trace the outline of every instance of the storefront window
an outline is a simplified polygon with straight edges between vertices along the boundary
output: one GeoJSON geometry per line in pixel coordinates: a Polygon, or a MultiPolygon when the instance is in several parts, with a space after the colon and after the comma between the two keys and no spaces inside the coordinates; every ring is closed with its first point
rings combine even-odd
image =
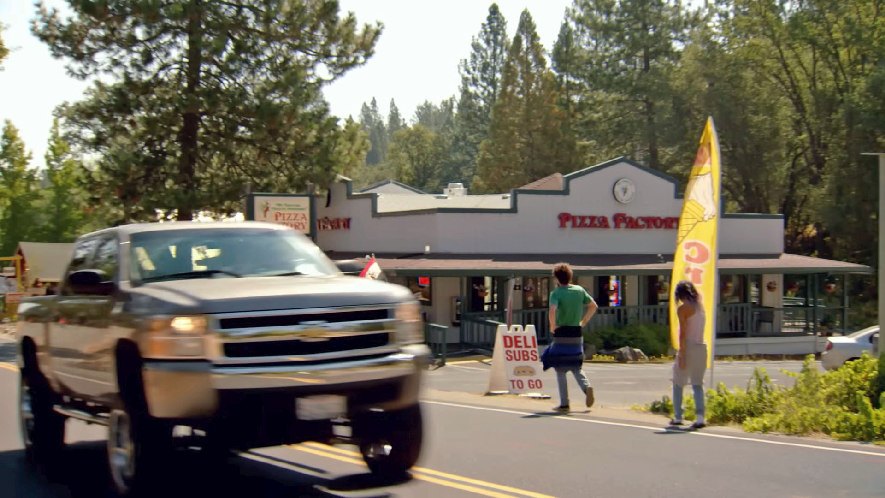
{"type": "Polygon", "coordinates": [[[842,278],[838,276],[827,276],[821,283],[821,288],[818,292],[823,309],[820,318],[820,323],[821,329],[825,332],[836,329],[841,328],[842,324],[843,284],[842,278]]]}
{"type": "Polygon", "coordinates": [[[432,305],[432,292],[431,277],[422,277],[395,277],[390,279],[390,282],[404,286],[410,289],[416,299],[423,305],[428,306],[432,305]]]}
{"type": "Polygon", "coordinates": [[[624,293],[623,284],[625,280],[622,276],[613,275],[609,276],[599,277],[597,283],[597,296],[593,296],[599,306],[609,306],[614,307],[623,305],[623,299],[624,293]]]}
{"type": "Polygon", "coordinates": [[[529,277],[524,280],[522,289],[523,295],[523,308],[528,309],[546,308],[548,303],[550,288],[549,289],[550,278],[545,277],[539,278],[533,277],[529,277]]]}
{"type": "Polygon", "coordinates": [[[749,302],[754,305],[757,306],[761,305],[761,287],[762,275],[751,275],[748,277],[749,285],[749,302]]]}
{"type": "Polygon", "coordinates": [[[642,304],[653,305],[666,304],[669,300],[669,293],[670,289],[669,282],[669,276],[663,275],[646,276],[646,285],[645,298],[642,304]]]}
{"type": "Polygon", "coordinates": [[[744,296],[745,296],[744,277],[737,275],[722,275],[720,285],[720,304],[731,304],[740,303],[745,301],[744,296]]]}

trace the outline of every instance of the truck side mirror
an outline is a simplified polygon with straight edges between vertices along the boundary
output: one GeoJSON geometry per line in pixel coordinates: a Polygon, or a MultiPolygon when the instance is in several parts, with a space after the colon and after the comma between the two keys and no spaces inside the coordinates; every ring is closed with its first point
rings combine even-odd
{"type": "Polygon", "coordinates": [[[66,279],[66,285],[70,294],[79,295],[100,295],[104,296],[111,295],[116,289],[115,285],[104,271],[95,269],[87,269],[71,272],[66,279]]]}

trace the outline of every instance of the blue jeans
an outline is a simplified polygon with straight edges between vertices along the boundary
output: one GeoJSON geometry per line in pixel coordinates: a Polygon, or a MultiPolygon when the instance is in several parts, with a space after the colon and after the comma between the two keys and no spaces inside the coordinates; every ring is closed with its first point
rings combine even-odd
{"type": "Polygon", "coordinates": [[[569,406],[569,398],[567,384],[567,373],[571,372],[580,386],[582,391],[585,392],[590,385],[588,380],[581,367],[556,367],[555,369],[560,399],[560,406],[566,407],[569,406]]]}
{"type": "MultiPolygon", "coordinates": [[[[696,410],[697,417],[695,418],[699,421],[705,421],[705,398],[703,384],[693,384],[692,387],[696,410]]],[[[679,420],[680,422],[683,418],[683,386],[673,383],[673,396],[674,420],[679,420]]]]}

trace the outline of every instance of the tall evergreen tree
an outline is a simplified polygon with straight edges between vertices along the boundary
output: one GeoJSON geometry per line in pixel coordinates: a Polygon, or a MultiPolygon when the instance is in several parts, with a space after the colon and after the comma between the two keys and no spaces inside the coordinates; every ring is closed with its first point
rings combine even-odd
{"type": "Polygon", "coordinates": [[[4,69],[3,68],[2,64],[4,60],[8,55],[8,50],[3,41],[2,34],[4,27],[0,24],[0,70],[4,69]]]}
{"type": "Polygon", "coordinates": [[[36,235],[35,230],[38,219],[36,205],[39,195],[39,186],[36,172],[28,166],[32,155],[25,150],[25,144],[21,139],[17,128],[8,119],[4,125],[0,142],[0,238],[0,254],[7,256],[13,255],[19,242],[33,240],[36,235]]]}
{"type": "Polygon", "coordinates": [[[388,143],[388,132],[383,118],[378,107],[377,100],[373,97],[370,104],[363,103],[360,115],[360,124],[368,136],[370,144],[370,148],[366,157],[366,164],[372,166],[382,163],[386,158],[388,143]]]}
{"type": "Polygon", "coordinates": [[[43,231],[43,240],[50,242],[72,242],[80,232],[85,219],[86,197],[82,187],[84,168],[83,163],[73,157],[70,145],[60,134],[58,119],[54,119],[47,146],[45,157],[43,213],[46,219],[40,224],[43,231]]]}
{"type": "Polygon", "coordinates": [[[390,100],[388,116],[387,129],[388,138],[391,139],[395,133],[406,126],[405,120],[402,117],[396,104],[394,99],[390,100]]]}
{"type": "Polygon", "coordinates": [[[482,191],[505,191],[556,172],[570,171],[575,167],[574,146],[562,133],[565,116],[558,104],[559,98],[555,77],[549,69],[530,13],[526,10],[521,13],[519,24],[509,51],[503,74],[501,92],[495,106],[489,138],[482,144],[476,176],[473,183],[476,189],[482,191]]]}
{"type": "MultiPolygon", "coordinates": [[[[370,57],[381,27],[358,27],[352,14],[340,18],[336,1],[242,0],[227,2],[197,0],[68,2],[68,16],[40,4],[33,30],[57,58],[67,58],[70,74],[83,78],[101,75],[86,100],[65,108],[66,124],[79,136],[75,144],[103,157],[96,180],[135,178],[140,181],[120,204],[139,199],[139,206],[122,205],[124,216],[140,213],[152,217],[155,208],[173,209],[178,219],[189,219],[200,209],[223,211],[241,209],[241,197],[248,183],[256,191],[297,190],[309,182],[326,183],[341,168],[337,154],[343,134],[322,98],[321,87],[370,57]],[[141,161],[133,164],[119,159],[141,161]]],[[[101,183],[95,189],[111,196],[120,184],[101,183]]]]}
{"type": "Polygon", "coordinates": [[[492,112],[500,91],[501,79],[507,53],[508,41],[506,21],[497,4],[493,3],[489,8],[486,20],[481,26],[478,36],[472,39],[471,52],[468,59],[462,60],[460,65],[461,81],[457,106],[456,126],[453,138],[452,158],[454,162],[453,174],[468,182],[474,177],[479,150],[479,144],[488,137],[491,121],[492,112]]]}
{"type": "Polygon", "coordinates": [[[606,146],[602,154],[610,157],[624,154],[636,157],[656,169],[665,169],[660,130],[665,130],[671,116],[667,104],[672,71],[678,59],[680,46],[686,41],[693,18],[687,15],[678,0],[576,0],[568,13],[582,53],[584,91],[581,96],[586,104],[582,127],[585,138],[606,146]]]}

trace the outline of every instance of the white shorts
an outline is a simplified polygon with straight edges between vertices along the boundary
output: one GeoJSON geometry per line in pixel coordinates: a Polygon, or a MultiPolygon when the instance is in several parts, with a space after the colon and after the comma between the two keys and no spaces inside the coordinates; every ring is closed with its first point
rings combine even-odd
{"type": "Polygon", "coordinates": [[[704,344],[691,344],[686,346],[685,357],[686,355],[685,368],[679,368],[679,362],[674,360],[673,373],[673,382],[675,385],[684,386],[689,379],[692,385],[702,385],[707,363],[707,346],[704,344]]]}

